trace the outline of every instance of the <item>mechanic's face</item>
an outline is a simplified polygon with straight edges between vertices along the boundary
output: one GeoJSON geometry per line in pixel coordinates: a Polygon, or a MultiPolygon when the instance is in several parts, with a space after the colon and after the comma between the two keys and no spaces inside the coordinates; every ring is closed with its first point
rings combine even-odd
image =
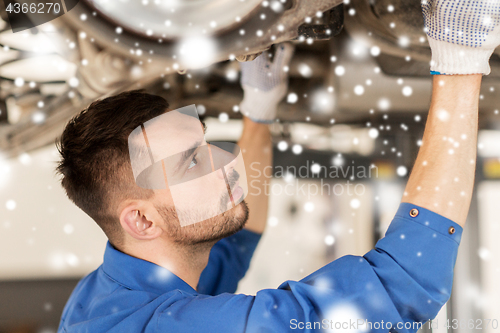
{"type": "Polygon", "coordinates": [[[206,142],[202,125],[198,118],[175,111],[170,111],[143,124],[152,157],[158,166],[156,171],[148,172],[147,182],[155,184],[155,205],[162,215],[169,229],[167,233],[177,241],[195,243],[222,238],[240,229],[246,221],[248,212],[244,199],[246,184],[246,177],[242,159],[238,158],[239,150],[228,149],[228,151],[206,142]]]}

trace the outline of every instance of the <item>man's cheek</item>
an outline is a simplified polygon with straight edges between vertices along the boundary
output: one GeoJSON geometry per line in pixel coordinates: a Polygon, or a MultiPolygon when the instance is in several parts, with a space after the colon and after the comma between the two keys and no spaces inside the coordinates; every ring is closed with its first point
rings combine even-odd
{"type": "Polygon", "coordinates": [[[216,171],[207,175],[176,185],[170,187],[170,191],[179,220],[181,226],[185,226],[205,220],[223,213],[228,209],[220,206],[220,199],[222,195],[229,196],[224,179],[219,178],[216,171]]]}

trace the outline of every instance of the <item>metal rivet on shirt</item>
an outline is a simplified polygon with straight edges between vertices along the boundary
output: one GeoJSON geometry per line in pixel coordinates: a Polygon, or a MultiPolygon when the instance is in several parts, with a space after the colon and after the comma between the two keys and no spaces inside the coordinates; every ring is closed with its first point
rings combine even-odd
{"type": "Polygon", "coordinates": [[[419,212],[418,209],[414,209],[416,208],[412,209],[411,209],[410,213],[409,213],[411,217],[415,217],[418,216],[419,212]]]}
{"type": "Polygon", "coordinates": [[[449,234],[454,234],[455,233],[455,229],[452,225],[448,230],[449,234]]]}

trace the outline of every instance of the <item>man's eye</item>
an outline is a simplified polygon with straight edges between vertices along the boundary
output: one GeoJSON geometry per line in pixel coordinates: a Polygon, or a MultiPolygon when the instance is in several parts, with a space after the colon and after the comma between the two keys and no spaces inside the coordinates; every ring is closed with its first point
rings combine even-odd
{"type": "Polygon", "coordinates": [[[195,155],[190,163],[190,164],[187,169],[188,170],[192,169],[194,167],[198,164],[198,160],[197,162],[196,157],[195,155]]]}

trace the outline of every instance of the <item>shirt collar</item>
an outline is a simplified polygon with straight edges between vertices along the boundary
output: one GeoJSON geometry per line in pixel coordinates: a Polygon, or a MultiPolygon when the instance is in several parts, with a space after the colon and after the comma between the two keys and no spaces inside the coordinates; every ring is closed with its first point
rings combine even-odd
{"type": "Polygon", "coordinates": [[[102,268],[104,272],[112,279],[123,286],[129,289],[146,291],[158,294],[162,294],[177,289],[192,293],[197,293],[192,287],[167,269],[150,262],[137,258],[133,257],[122,252],[113,247],[109,241],[107,241],[102,268]]]}

